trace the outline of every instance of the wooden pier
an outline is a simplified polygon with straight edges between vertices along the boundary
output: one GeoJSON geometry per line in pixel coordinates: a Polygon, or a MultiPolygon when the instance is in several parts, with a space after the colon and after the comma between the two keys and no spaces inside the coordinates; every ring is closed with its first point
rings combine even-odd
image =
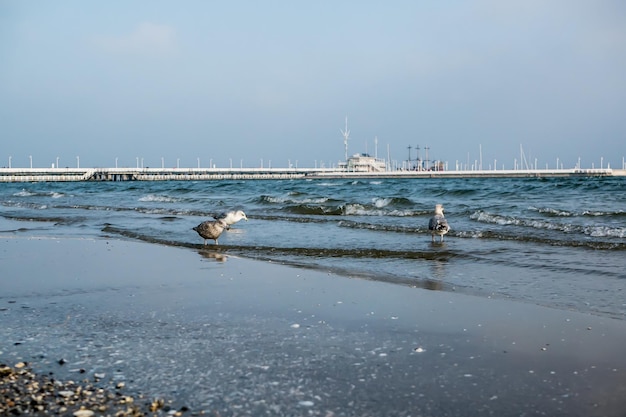
{"type": "Polygon", "coordinates": [[[315,173],[323,172],[324,170],[270,168],[266,169],[250,168],[234,169],[206,168],[96,168],[0,168],[0,182],[65,182],[88,181],[183,181],[257,179],[299,179],[315,173]]]}
{"type": "Polygon", "coordinates": [[[57,182],[98,181],[189,181],[222,180],[305,179],[328,178],[380,179],[389,178],[487,178],[600,177],[626,176],[626,170],[604,169],[551,169],[507,170],[457,171],[407,171],[359,172],[328,168],[243,168],[237,169],[221,168],[68,168],[0,168],[0,182],[57,182]]]}

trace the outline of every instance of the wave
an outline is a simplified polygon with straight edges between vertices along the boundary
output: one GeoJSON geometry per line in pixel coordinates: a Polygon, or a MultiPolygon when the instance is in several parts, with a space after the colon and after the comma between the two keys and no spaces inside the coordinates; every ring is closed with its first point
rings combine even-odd
{"type": "Polygon", "coordinates": [[[582,225],[567,223],[554,222],[537,219],[518,218],[509,216],[498,215],[482,211],[478,211],[471,215],[469,219],[484,223],[495,224],[503,226],[514,226],[545,230],[557,231],[569,234],[581,234],[594,237],[598,237],[621,238],[626,237],[626,228],[618,226],[606,225],[582,225]]]}
{"type": "MultiPolygon", "coordinates": [[[[457,231],[453,230],[448,233],[447,237],[466,239],[504,240],[549,245],[553,246],[586,247],[593,249],[618,250],[626,250],[626,243],[620,242],[609,242],[593,240],[557,239],[553,237],[539,235],[513,233],[507,233],[504,231],[480,230],[467,230],[457,231]]],[[[427,235],[431,233],[426,226],[407,226],[389,225],[341,220],[337,226],[353,229],[407,234],[422,234],[427,235]]],[[[586,235],[596,238],[616,237],[621,238],[625,237],[626,229],[620,228],[602,228],[590,227],[585,230],[586,235]]]]}
{"type": "Polygon", "coordinates": [[[574,232],[579,227],[575,225],[559,223],[536,219],[531,219],[519,218],[511,216],[498,215],[483,211],[478,211],[471,215],[470,214],[470,219],[483,223],[494,224],[505,226],[514,225],[512,226],[529,227],[544,230],[552,230],[566,232],[574,232]]]}
{"type": "Polygon", "coordinates": [[[71,217],[49,216],[33,216],[17,215],[5,214],[1,216],[10,220],[18,221],[31,222],[53,223],[57,225],[65,224],[66,225],[81,223],[86,221],[86,217],[71,217]]]}
{"type": "Polygon", "coordinates": [[[342,211],[340,207],[318,206],[315,205],[301,204],[287,206],[283,209],[285,212],[294,214],[303,215],[328,215],[337,216],[342,214],[342,211]]]}
{"type": "Polygon", "coordinates": [[[482,191],[475,189],[454,189],[450,190],[442,189],[432,195],[439,197],[466,197],[478,194],[482,191]]]}
{"type": "Polygon", "coordinates": [[[274,222],[281,221],[299,223],[316,223],[320,224],[329,223],[335,221],[334,218],[326,217],[307,217],[298,215],[296,216],[281,216],[262,214],[256,214],[252,216],[247,216],[251,219],[269,221],[274,222]]]}
{"type": "Polygon", "coordinates": [[[28,197],[37,195],[37,193],[33,193],[24,189],[20,191],[13,194],[13,196],[20,197],[28,197]]]}
{"type": "Polygon", "coordinates": [[[452,232],[447,235],[457,238],[484,239],[489,240],[514,241],[524,243],[528,243],[559,247],[586,248],[596,250],[613,250],[622,251],[626,250],[626,242],[608,241],[604,240],[580,239],[573,238],[565,239],[558,239],[541,235],[521,234],[508,233],[500,231],[468,231],[452,232]]]}
{"type": "MultiPolygon", "coordinates": [[[[258,203],[264,204],[325,204],[331,202],[338,202],[338,200],[334,200],[329,197],[310,197],[300,198],[278,197],[266,195],[262,195],[256,199],[258,203]]],[[[292,197],[298,197],[304,194],[296,193],[290,193],[289,196],[292,197]]]]}
{"type": "Polygon", "coordinates": [[[515,225],[519,226],[523,225],[524,220],[510,216],[506,216],[494,214],[488,212],[482,211],[477,211],[471,215],[470,214],[470,219],[480,222],[501,225],[515,225]]]}
{"type": "Polygon", "coordinates": [[[395,209],[389,210],[384,210],[379,208],[375,205],[347,204],[342,207],[342,214],[348,216],[367,216],[384,217],[388,216],[397,217],[406,217],[418,215],[419,213],[412,210],[399,210],[395,209]]]}
{"type": "Polygon", "coordinates": [[[621,218],[626,217],[626,211],[622,210],[614,211],[590,211],[586,210],[582,212],[582,216],[599,217],[605,216],[610,217],[614,217],[621,218]]]}
{"type": "Polygon", "coordinates": [[[263,205],[281,205],[280,209],[288,213],[307,215],[336,215],[383,216],[396,216],[400,217],[409,216],[413,216],[420,213],[406,208],[411,207],[415,204],[410,199],[401,197],[376,197],[372,199],[370,203],[363,204],[359,203],[348,203],[329,197],[313,197],[295,193],[288,196],[278,196],[262,195],[256,199],[256,203],[263,205]]]}
{"type": "Polygon", "coordinates": [[[256,203],[263,205],[280,205],[280,210],[286,213],[302,215],[342,215],[341,202],[328,197],[313,197],[293,198],[302,195],[294,193],[287,197],[278,197],[267,195],[262,195],[256,199],[256,203]]]}
{"type": "Polygon", "coordinates": [[[554,208],[538,208],[530,206],[529,210],[538,212],[542,214],[544,214],[548,216],[561,217],[571,217],[575,216],[575,214],[569,211],[553,209],[554,208]]]}
{"type": "Polygon", "coordinates": [[[396,207],[396,206],[403,207],[411,207],[414,203],[410,199],[403,197],[376,197],[372,199],[372,201],[374,206],[378,208],[389,207],[387,206],[396,207]]]}
{"type": "Polygon", "coordinates": [[[147,195],[139,198],[138,201],[145,202],[158,202],[175,203],[181,201],[177,198],[170,197],[168,196],[152,194],[147,195]]]}
{"type": "Polygon", "coordinates": [[[603,237],[622,238],[626,238],[626,227],[618,227],[596,226],[585,226],[581,228],[585,234],[593,237],[603,237]]]}
{"type": "Polygon", "coordinates": [[[528,209],[545,215],[549,217],[586,217],[584,216],[593,217],[619,217],[626,216],[626,211],[622,210],[612,211],[608,211],[586,210],[579,212],[574,212],[566,210],[561,210],[553,208],[541,208],[530,206],[528,209]]]}
{"type": "Polygon", "coordinates": [[[41,204],[29,202],[1,201],[0,205],[7,207],[17,208],[21,208],[37,210],[44,210],[48,208],[48,204],[41,204]]]}
{"type": "Polygon", "coordinates": [[[402,226],[390,225],[378,224],[362,222],[358,222],[346,220],[341,220],[338,224],[339,227],[343,227],[352,229],[367,230],[382,232],[408,233],[412,234],[421,233],[425,233],[429,231],[425,226],[424,228],[408,226],[402,226]]]}
{"type": "MultiPolygon", "coordinates": [[[[218,210],[210,211],[187,209],[151,207],[134,207],[112,206],[86,205],[59,205],[53,207],[57,209],[94,211],[115,212],[133,212],[143,214],[173,216],[186,216],[209,217],[213,217],[222,211],[218,210]]],[[[19,207],[24,207],[44,210],[50,208],[46,205],[36,205],[32,203],[26,204],[12,204],[12,206],[19,207]]]]}
{"type": "MultiPolygon", "coordinates": [[[[322,187],[336,187],[342,185],[341,183],[335,182],[321,181],[319,182],[315,181],[315,184],[322,187]]],[[[306,180],[309,182],[314,182],[314,180],[306,180]]]]}
{"type": "Polygon", "coordinates": [[[43,197],[60,198],[65,196],[66,194],[54,191],[44,192],[37,192],[29,191],[25,189],[22,189],[22,190],[13,194],[14,197],[43,197]]]}

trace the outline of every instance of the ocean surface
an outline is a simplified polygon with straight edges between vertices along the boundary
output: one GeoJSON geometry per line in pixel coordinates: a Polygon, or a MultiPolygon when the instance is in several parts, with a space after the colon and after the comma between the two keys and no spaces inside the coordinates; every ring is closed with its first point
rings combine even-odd
{"type": "Polygon", "coordinates": [[[505,298],[566,310],[573,310],[625,320],[626,312],[626,181],[622,178],[596,178],[457,179],[297,180],[29,183],[0,184],[0,237],[62,238],[69,237],[128,239],[187,248],[220,262],[232,255],[331,271],[356,279],[370,279],[434,290],[466,293],[480,297],[505,298]],[[242,208],[250,220],[237,223],[220,237],[218,246],[204,244],[192,227],[216,214],[242,208]],[[436,203],[443,204],[451,229],[443,243],[432,243],[426,226],[436,203]]]}

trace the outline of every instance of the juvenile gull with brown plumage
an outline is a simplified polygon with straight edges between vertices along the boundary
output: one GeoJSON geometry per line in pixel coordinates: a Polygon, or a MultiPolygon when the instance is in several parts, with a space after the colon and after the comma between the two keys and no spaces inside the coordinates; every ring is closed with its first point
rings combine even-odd
{"type": "Polygon", "coordinates": [[[434,216],[430,219],[429,223],[428,228],[431,232],[432,240],[433,243],[435,240],[435,235],[440,235],[440,242],[443,242],[443,236],[449,232],[450,228],[447,221],[444,216],[444,207],[440,204],[435,205],[435,211],[434,216]]]}
{"type": "Polygon", "coordinates": [[[204,245],[207,245],[207,239],[213,239],[216,246],[218,243],[218,239],[224,230],[228,228],[228,224],[224,220],[220,219],[215,221],[206,221],[201,223],[197,226],[192,228],[204,239],[204,245]]]}

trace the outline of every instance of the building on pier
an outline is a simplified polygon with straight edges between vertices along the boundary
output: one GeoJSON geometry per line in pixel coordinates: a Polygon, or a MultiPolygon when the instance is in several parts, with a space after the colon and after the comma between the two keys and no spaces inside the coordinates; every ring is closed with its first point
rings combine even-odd
{"type": "Polygon", "coordinates": [[[361,153],[359,154],[355,154],[348,158],[346,162],[340,162],[338,166],[340,170],[344,170],[350,172],[386,172],[386,162],[382,159],[373,157],[365,153],[361,153]]]}

